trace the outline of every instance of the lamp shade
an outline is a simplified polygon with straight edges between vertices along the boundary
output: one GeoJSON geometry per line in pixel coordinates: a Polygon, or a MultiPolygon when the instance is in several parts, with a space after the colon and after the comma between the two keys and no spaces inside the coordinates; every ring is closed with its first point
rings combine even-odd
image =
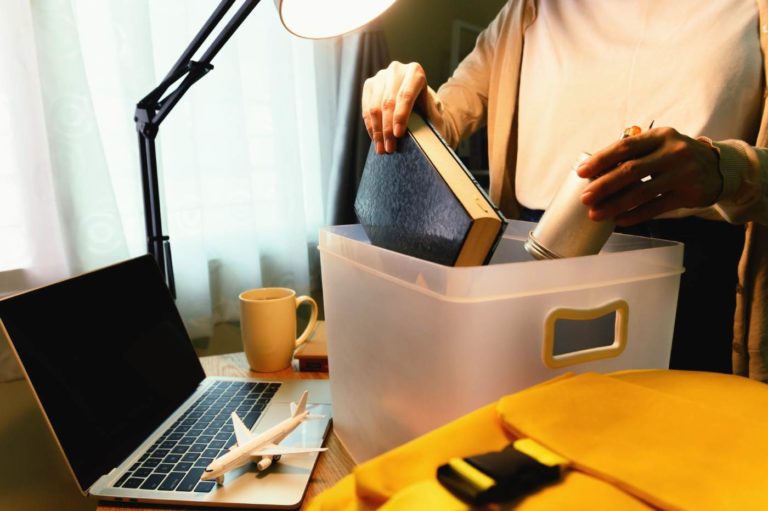
{"type": "Polygon", "coordinates": [[[274,0],[283,24],[288,31],[300,37],[314,39],[338,36],[359,28],[371,21],[392,5],[396,0],[274,0]]]}

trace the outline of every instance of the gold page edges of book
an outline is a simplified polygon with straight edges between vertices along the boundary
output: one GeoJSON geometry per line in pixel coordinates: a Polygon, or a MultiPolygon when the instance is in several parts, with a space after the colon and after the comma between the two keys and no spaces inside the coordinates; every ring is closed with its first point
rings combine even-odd
{"type": "Polygon", "coordinates": [[[484,194],[480,192],[475,181],[459,163],[444,143],[419,115],[411,115],[408,124],[408,128],[412,136],[459,201],[472,220],[471,225],[454,266],[475,266],[484,264],[499,235],[503,220],[484,194]]]}

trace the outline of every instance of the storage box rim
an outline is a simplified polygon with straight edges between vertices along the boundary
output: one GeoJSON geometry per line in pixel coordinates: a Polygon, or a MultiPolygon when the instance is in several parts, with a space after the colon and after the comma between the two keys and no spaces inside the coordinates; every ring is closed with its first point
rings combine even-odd
{"type": "MultiPolygon", "coordinates": [[[[628,252],[639,253],[649,251],[668,250],[683,246],[679,241],[656,238],[648,238],[641,236],[619,233],[614,233],[605,246],[603,251],[598,254],[580,256],[576,259],[588,261],[589,259],[611,257],[628,252]],[[618,242],[613,240],[613,236],[617,236],[617,239],[641,239],[649,243],[658,243],[656,244],[630,250],[614,250],[613,246],[618,242]]],[[[554,265],[561,264],[565,259],[561,258],[500,263],[493,263],[481,266],[461,267],[452,267],[415,257],[383,247],[377,247],[377,249],[393,256],[419,260],[420,264],[442,270],[449,269],[454,272],[471,271],[485,267],[499,267],[509,264],[537,264],[541,265],[546,264],[554,265]]],[[[323,241],[326,236],[343,238],[350,242],[370,246],[374,245],[356,239],[348,237],[338,230],[357,227],[361,227],[360,224],[345,224],[343,225],[330,225],[321,227],[318,248],[323,247],[323,241]]],[[[506,232],[501,238],[522,242],[528,238],[506,232]]],[[[514,226],[511,220],[507,228],[507,232],[514,226]]],[[[682,263],[682,254],[679,259],[682,263]]],[[[518,222],[522,224],[531,222],[518,222]]],[[[682,273],[684,267],[680,266],[682,273]]]]}
{"type": "Polygon", "coordinates": [[[647,274],[637,277],[604,281],[598,284],[592,283],[587,284],[543,289],[539,292],[525,292],[502,294],[486,295],[481,298],[471,298],[451,297],[416,285],[371,268],[358,262],[343,256],[324,247],[318,245],[318,249],[321,254],[321,265],[323,254],[334,257],[354,266],[363,271],[370,274],[441,301],[453,303],[481,303],[545,295],[562,292],[569,292],[599,288],[675,276],[683,273],[684,268],[651,274],[647,274]]]}

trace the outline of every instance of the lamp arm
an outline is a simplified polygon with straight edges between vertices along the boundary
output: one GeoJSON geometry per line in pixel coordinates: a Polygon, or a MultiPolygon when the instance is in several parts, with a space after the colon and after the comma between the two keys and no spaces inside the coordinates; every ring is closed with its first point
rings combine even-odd
{"type": "Polygon", "coordinates": [[[160,203],[160,193],[155,140],[162,122],[193,84],[213,69],[212,60],[261,0],[246,0],[230,19],[206,50],[197,62],[191,59],[218,25],[235,2],[235,0],[222,0],[159,85],[137,103],[134,120],[138,132],[146,234],[148,251],[156,260],[174,298],[176,294],[171,255],[170,237],[163,234],[160,203]],[[178,81],[178,86],[166,95],[167,91],[178,81]]]}

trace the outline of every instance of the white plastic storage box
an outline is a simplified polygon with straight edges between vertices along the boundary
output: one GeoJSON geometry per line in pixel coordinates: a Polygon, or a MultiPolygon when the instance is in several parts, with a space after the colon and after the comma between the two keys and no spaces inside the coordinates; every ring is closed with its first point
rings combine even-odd
{"type": "Polygon", "coordinates": [[[499,398],[567,371],[610,371],[622,369],[668,367],[684,246],[678,243],[633,236],[613,234],[599,255],[535,262],[522,248],[533,223],[512,220],[488,266],[459,268],[447,267],[372,246],[360,225],[330,227],[320,230],[320,249],[335,431],[356,461],[364,461],[499,398]]]}

